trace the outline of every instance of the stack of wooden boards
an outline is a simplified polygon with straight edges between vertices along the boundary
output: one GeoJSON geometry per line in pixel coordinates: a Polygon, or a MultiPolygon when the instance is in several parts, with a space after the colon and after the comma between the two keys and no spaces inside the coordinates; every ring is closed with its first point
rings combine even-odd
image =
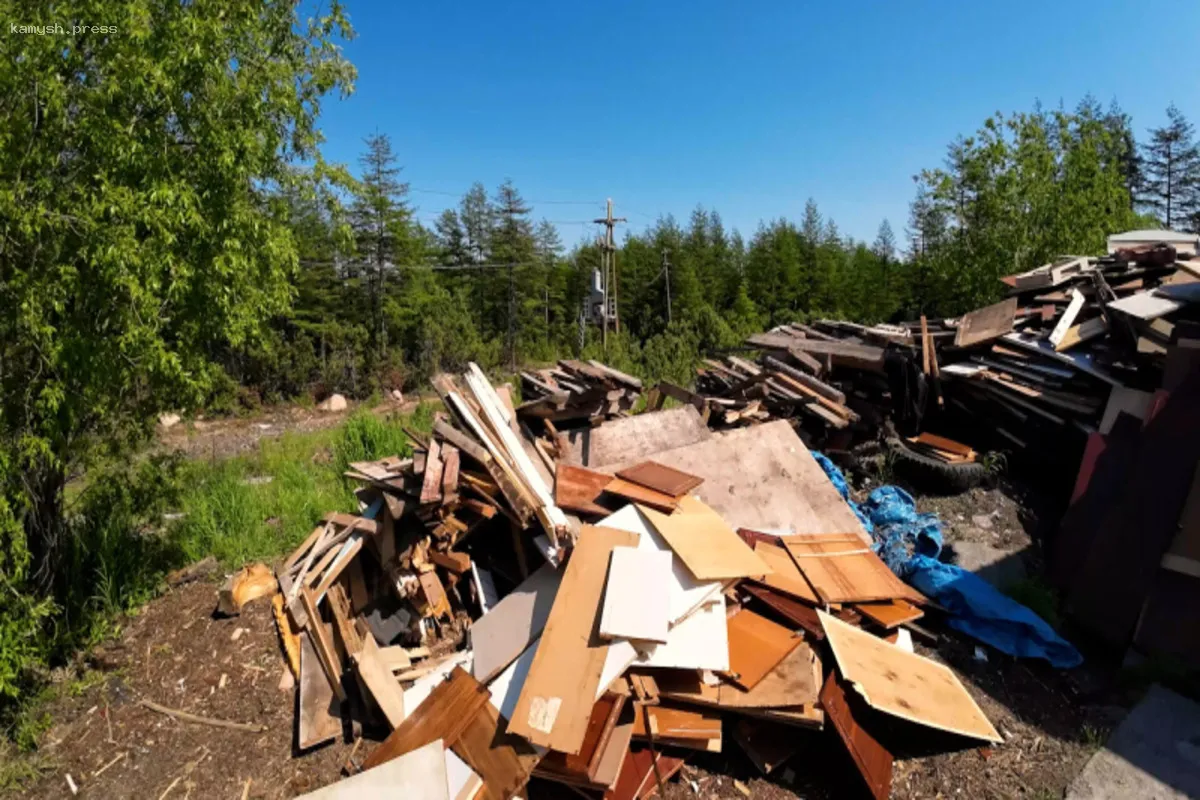
{"type": "MultiPolygon", "coordinates": [[[[721,751],[731,737],[765,774],[779,768],[803,743],[804,732],[833,726],[875,797],[887,796],[892,760],[884,731],[946,731],[972,742],[1000,739],[951,670],[913,653],[911,638],[927,600],[893,575],[869,547],[869,539],[794,432],[783,422],[667,443],[640,438],[602,451],[625,461],[585,466],[552,460],[553,479],[525,430],[504,415],[505,400],[471,368],[464,376],[436,381],[452,417],[438,419],[414,456],[353,464],[350,475],[360,481],[361,515],[331,514],[277,571],[276,619],[298,681],[298,744],[302,751],[347,732],[377,740],[350,777],[314,793],[319,798],[353,798],[380,786],[402,787],[414,796],[446,800],[530,796],[529,781],[564,783],[588,795],[624,800],[651,796],[695,754],[721,751]],[[761,459],[777,474],[764,477],[740,462],[732,479],[723,472],[736,454],[761,459]],[[774,518],[749,488],[778,495],[789,516],[774,518]],[[446,453],[458,451],[457,481],[447,480],[446,453]],[[513,498],[527,505],[523,525],[513,498]],[[523,579],[505,578],[524,564],[523,579]]],[[[662,412],[608,423],[592,432],[646,418],[661,430],[683,430],[662,412]]]]}
{"type": "Polygon", "coordinates": [[[520,373],[523,402],[516,410],[522,419],[542,419],[565,426],[573,424],[596,424],[604,420],[627,414],[641,393],[642,385],[640,380],[596,361],[560,360],[554,368],[524,371],[520,373]]]}

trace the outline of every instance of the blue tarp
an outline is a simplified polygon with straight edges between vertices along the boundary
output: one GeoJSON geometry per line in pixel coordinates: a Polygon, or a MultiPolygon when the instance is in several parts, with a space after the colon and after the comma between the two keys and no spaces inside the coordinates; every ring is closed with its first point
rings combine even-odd
{"type": "Polygon", "coordinates": [[[840,470],[823,454],[813,453],[834,485],[851,506],[875,541],[874,549],[895,573],[950,612],[949,626],[1011,656],[1045,659],[1058,668],[1073,668],[1084,660],[1078,651],[1029,608],[1013,600],[976,575],[956,565],[937,561],[943,541],[940,521],[936,515],[917,513],[913,499],[906,491],[894,486],[883,486],[872,491],[861,507],[850,499],[848,487],[840,470]]]}

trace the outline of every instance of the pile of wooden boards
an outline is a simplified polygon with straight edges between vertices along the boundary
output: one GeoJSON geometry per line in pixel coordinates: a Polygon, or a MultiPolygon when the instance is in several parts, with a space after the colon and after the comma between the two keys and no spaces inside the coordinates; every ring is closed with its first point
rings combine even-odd
{"type": "MultiPolygon", "coordinates": [[[[360,514],[328,514],[304,543],[276,569],[275,615],[290,667],[298,678],[297,744],[301,753],[339,736],[361,736],[368,743],[348,777],[313,793],[322,799],[357,797],[387,785],[437,800],[534,796],[539,780],[568,785],[588,795],[623,800],[649,797],[695,754],[722,751],[729,736],[765,774],[780,768],[811,733],[832,724],[876,798],[888,795],[892,759],[884,732],[908,725],[908,735],[951,732],[969,742],[1000,739],[951,670],[913,653],[911,636],[932,636],[915,624],[928,610],[926,598],[893,575],[869,547],[869,537],[790,426],[782,421],[720,433],[711,433],[689,408],[642,414],[589,427],[581,460],[569,432],[538,440],[473,364],[464,375],[434,380],[449,414],[435,418],[431,435],[410,434],[418,446],[412,456],[351,464],[347,476],[359,482],[360,514]]],[[[268,571],[261,592],[275,588],[268,571]]],[[[260,585],[252,570],[245,586],[260,585]]]]}
{"type": "Polygon", "coordinates": [[[524,371],[520,373],[523,402],[516,410],[522,419],[542,419],[565,426],[576,424],[596,424],[604,420],[628,414],[641,393],[642,385],[640,380],[596,361],[560,360],[555,368],[524,371]]]}

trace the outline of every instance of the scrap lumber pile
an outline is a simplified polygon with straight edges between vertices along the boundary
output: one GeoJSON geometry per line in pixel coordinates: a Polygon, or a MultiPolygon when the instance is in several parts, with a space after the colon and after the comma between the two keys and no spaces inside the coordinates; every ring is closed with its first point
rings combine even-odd
{"type": "Polygon", "coordinates": [[[519,417],[524,420],[538,419],[563,424],[597,424],[604,420],[628,414],[641,392],[642,384],[640,380],[596,361],[560,360],[555,368],[524,371],[520,373],[523,398],[529,398],[516,409],[519,417]]]}
{"type": "MultiPolygon", "coordinates": [[[[782,421],[715,434],[689,408],[625,417],[589,429],[581,460],[567,431],[541,450],[515,412],[473,365],[464,375],[434,381],[448,410],[411,458],[352,464],[349,476],[360,483],[360,514],[330,514],[276,571],[275,617],[298,686],[297,743],[301,752],[343,735],[364,737],[361,762],[312,797],[349,798],[396,787],[439,800],[536,796],[536,781],[565,784],[587,795],[624,800],[651,796],[691,758],[722,750],[731,738],[764,773],[771,773],[828,723],[847,747],[869,793],[887,797],[896,741],[1000,742],[999,736],[951,670],[913,652],[911,635],[931,636],[913,624],[930,609],[925,597],[898,579],[870,549],[868,536],[791,427],[782,421]]],[[[825,765],[795,763],[794,769],[830,769],[825,765]]]]}

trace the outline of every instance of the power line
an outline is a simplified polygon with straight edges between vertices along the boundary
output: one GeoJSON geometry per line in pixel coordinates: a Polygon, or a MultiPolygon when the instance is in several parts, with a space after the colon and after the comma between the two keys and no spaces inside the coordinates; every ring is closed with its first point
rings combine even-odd
{"type": "MultiPolygon", "coordinates": [[[[525,202],[536,205],[567,205],[590,206],[604,206],[604,201],[549,200],[538,200],[525,198],[525,202]]],[[[462,197],[466,193],[414,187],[409,186],[409,191],[418,193],[457,197],[462,197]]]]}

